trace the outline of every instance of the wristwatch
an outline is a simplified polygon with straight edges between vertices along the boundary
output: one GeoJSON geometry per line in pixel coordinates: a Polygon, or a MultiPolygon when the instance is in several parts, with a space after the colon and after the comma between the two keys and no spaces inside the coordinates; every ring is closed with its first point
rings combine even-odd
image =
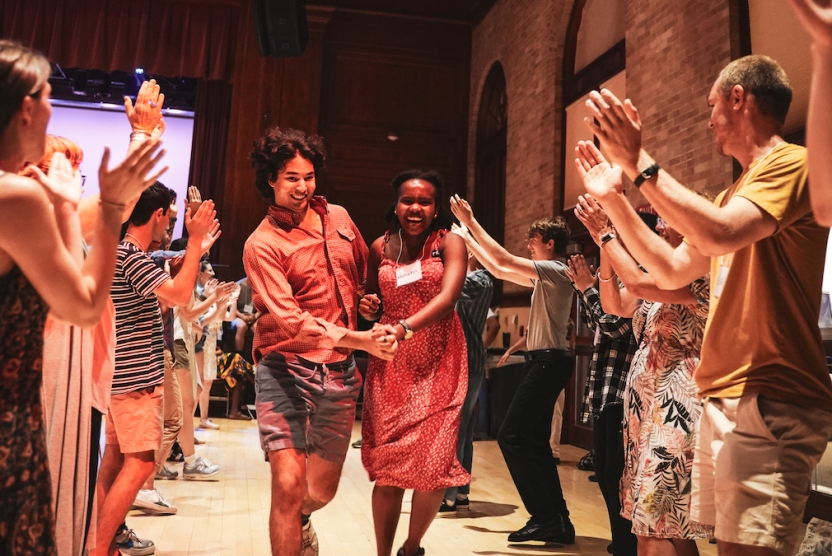
{"type": "Polygon", "coordinates": [[[633,182],[636,188],[640,187],[645,181],[653,177],[659,173],[660,167],[657,163],[654,163],[648,167],[640,172],[633,182]]]}
{"type": "Polygon", "coordinates": [[[406,320],[402,319],[398,321],[400,325],[401,325],[405,332],[405,336],[404,336],[403,340],[408,340],[413,336],[414,332],[412,328],[407,322],[406,320]]]}
{"type": "Polygon", "coordinates": [[[612,231],[609,231],[605,233],[600,237],[600,245],[602,246],[609,241],[616,238],[616,234],[612,231]]]}

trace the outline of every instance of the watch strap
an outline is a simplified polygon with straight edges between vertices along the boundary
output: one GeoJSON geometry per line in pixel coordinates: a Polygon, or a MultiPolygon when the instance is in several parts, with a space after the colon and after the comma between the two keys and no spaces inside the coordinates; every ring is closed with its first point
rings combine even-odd
{"type": "Polygon", "coordinates": [[[641,171],[635,179],[633,183],[637,188],[641,186],[645,181],[653,177],[659,173],[660,167],[657,163],[653,163],[653,164],[641,171]]]}

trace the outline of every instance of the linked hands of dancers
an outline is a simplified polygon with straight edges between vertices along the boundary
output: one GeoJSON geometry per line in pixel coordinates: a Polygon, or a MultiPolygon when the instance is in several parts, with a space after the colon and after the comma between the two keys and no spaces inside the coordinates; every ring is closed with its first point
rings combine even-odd
{"type": "Polygon", "coordinates": [[[573,255],[568,262],[568,267],[565,272],[567,276],[573,283],[576,288],[581,292],[585,291],[596,284],[597,278],[594,267],[587,264],[583,255],[573,255]]]}

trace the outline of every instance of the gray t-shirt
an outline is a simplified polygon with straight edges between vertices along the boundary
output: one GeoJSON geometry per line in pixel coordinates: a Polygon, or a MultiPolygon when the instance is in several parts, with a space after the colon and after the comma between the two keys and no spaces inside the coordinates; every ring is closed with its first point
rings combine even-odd
{"type": "Polygon", "coordinates": [[[556,260],[533,261],[539,277],[534,283],[529,318],[526,350],[553,349],[569,349],[569,343],[567,337],[567,330],[571,309],[572,298],[574,290],[569,279],[565,275],[566,264],[556,260]]]}

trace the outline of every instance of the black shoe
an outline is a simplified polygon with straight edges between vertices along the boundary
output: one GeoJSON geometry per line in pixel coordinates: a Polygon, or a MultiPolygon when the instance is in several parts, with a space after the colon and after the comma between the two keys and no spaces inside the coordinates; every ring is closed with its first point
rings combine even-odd
{"type": "Polygon", "coordinates": [[[584,456],[580,459],[577,465],[577,469],[588,471],[594,471],[594,451],[590,451],[584,456]]]}
{"type": "Polygon", "coordinates": [[[559,535],[555,535],[546,541],[547,542],[555,543],[563,545],[573,545],[575,542],[575,531],[574,526],[571,521],[567,521],[565,525],[565,532],[559,535]]]}
{"type": "Polygon", "coordinates": [[[419,548],[415,554],[409,555],[406,554],[404,546],[403,546],[397,551],[397,556],[423,556],[425,555],[425,551],[423,547],[419,547],[419,548]]]}
{"type": "Polygon", "coordinates": [[[468,511],[470,508],[470,503],[468,498],[462,499],[464,500],[456,499],[455,504],[449,504],[444,499],[438,511],[440,513],[447,513],[459,511],[468,511]]]}
{"type": "MultiPolygon", "coordinates": [[[[509,535],[508,541],[514,543],[519,543],[531,541],[556,542],[562,541],[556,540],[567,533],[567,529],[561,517],[558,516],[544,522],[538,521],[533,518],[529,520],[525,526],[519,530],[509,535]]],[[[573,528],[572,543],[574,543],[574,530],[573,528]]]]}
{"type": "Polygon", "coordinates": [[[180,462],[184,461],[184,455],[180,446],[178,442],[174,442],[172,446],[171,452],[166,461],[175,462],[180,462]]]}
{"type": "Polygon", "coordinates": [[[446,513],[455,512],[456,510],[456,505],[450,505],[446,503],[448,502],[443,501],[438,511],[440,513],[446,513]]]}
{"type": "Polygon", "coordinates": [[[352,447],[355,448],[361,448],[362,446],[362,438],[359,438],[359,439],[352,443],[352,447]]]}

